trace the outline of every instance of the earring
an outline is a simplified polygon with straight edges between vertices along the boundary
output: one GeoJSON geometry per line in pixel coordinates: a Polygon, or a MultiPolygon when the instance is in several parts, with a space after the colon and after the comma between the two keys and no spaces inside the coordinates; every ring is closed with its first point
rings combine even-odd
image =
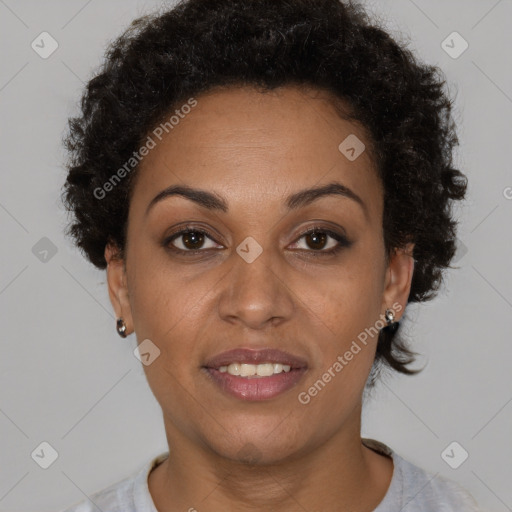
{"type": "Polygon", "coordinates": [[[393,310],[391,309],[386,309],[385,313],[385,317],[387,324],[382,330],[385,330],[391,334],[394,334],[398,329],[399,325],[399,321],[394,321],[395,315],[393,310]]]}
{"type": "Polygon", "coordinates": [[[122,338],[126,338],[127,334],[126,333],[126,325],[123,319],[122,318],[118,318],[117,321],[117,331],[120,337],[121,336],[122,338]]]}

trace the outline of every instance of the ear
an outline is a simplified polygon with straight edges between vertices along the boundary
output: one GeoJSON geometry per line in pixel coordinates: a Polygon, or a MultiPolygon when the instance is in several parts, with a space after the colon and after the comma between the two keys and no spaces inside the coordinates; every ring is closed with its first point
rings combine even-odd
{"type": "Polygon", "coordinates": [[[133,332],[133,321],[128,290],[126,273],[123,259],[119,255],[119,249],[110,243],[106,245],[104,255],[107,262],[107,279],[109,296],[117,318],[123,318],[126,325],[126,333],[129,334],[133,332]]]}
{"type": "Polygon", "coordinates": [[[408,300],[411,286],[414,268],[414,263],[413,252],[414,244],[410,243],[404,249],[398,249],[392,253],[386,272],[385,285],[383,294],[382,313],[387,309],[393,309],[395,313],[395,321],[398,321],[402,315],[408,300]]]}

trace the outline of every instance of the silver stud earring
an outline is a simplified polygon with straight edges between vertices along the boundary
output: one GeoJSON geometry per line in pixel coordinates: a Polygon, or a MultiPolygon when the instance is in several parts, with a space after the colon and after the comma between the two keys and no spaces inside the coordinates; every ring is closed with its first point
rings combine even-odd
{"type": "Polygon", "coordinates": [[[394,321],[395,315],[394,311],[391,309],[386,309],[385,314],[385,316],[387,324],[383,329],[384,329],[388,332],[393,334],[397,331],[399,326],[399,322],[398,321],[394,321]]]}
{"type": "Polygon", "coordinates": [[[127,334],[126,333],[126,325],[123,319],[122,318],[118,318],[117,321],[117,331],[120,337],[121,336],[122,338],[126,338],[127,334]]]}
{"type": "Polygon", "coordinates": [[[389,324],[393,322],[395,317],[394,312],[392,309],[386,309],[385,314],[386,322],[389,324]]]}

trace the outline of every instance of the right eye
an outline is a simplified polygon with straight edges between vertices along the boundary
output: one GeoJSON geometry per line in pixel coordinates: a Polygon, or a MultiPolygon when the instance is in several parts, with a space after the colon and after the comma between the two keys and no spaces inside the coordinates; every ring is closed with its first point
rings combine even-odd
{"type": "Polygon", "coordinates": [[[212,246],[204,248],[204,242],[208,239],[212,242],[216,243],[211,234],[206,230],[193,227],[186,227],[171,235],[165,239],[163,245],[176,252],[184,254],[193,254],[216,248],[212,246]]]}

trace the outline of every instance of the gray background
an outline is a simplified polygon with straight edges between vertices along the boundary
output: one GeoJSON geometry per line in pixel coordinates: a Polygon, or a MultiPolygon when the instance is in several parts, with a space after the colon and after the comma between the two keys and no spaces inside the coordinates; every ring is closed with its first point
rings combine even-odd
{"type": "MultiPolygon", "coordinates": [[[[0,86],[1,133],[0,170],[0,221],[2,231],[0,289],[2,352],[0,364],[0,511],[56,511],[132,473],[166,448],[160,408],[146,383],[141,364],[134,356],[135,336],[123,341],[115,332],[115,320],[108,297],[104,274],[90,266],[62,235],[66,219],[57,199],[65,176],[61,140],[68,116],[77,113],[77,102],[83,86],[100,63],[105,47],[132,19],[159,6],[160,2],[129,0],[16,1],[0,0],[1,67],[0,86]],[[48,31],[60,46],[48,59],[42,59],[30,46],[42,31],[48,31]],[[58,459],[45,471],[30,456],[44,440],[58,452],[58,459]],[[40,248],[49,245],[46,236],[58,252],[44,256],[40,248]]],[[[456,162],[469,176],[469,199],[457,212],[461,220],[457,265],[461,266],[447,275],[446,285],[435,302],[408,308],[408,321],[404,326],[414,338],[413,349],[423,354],[418,365],[429,362],[422,374],[414,377],[398,376],[385,379],[363,413],[363,435],[382,440],[411,462],[464,484],[486,510],[500,512],[512,509],[511,465],[512,393],[510,363],[512,354],[512,284],[511,269],[512,172],[509,155],[512,111],[511,31],[512,1],[480,0],[391,0],[364,2],[393,31],[399,30],[422,59],[443,69],[456,98],[461,145],[456,162]],[[469,453],[469,458],[456,470],[449,467],[440,454],[455,440],[469,453]],[[457,58],[450,57],[440,44],[455,30],[469,43],[469,48],[457,58]]]]}

